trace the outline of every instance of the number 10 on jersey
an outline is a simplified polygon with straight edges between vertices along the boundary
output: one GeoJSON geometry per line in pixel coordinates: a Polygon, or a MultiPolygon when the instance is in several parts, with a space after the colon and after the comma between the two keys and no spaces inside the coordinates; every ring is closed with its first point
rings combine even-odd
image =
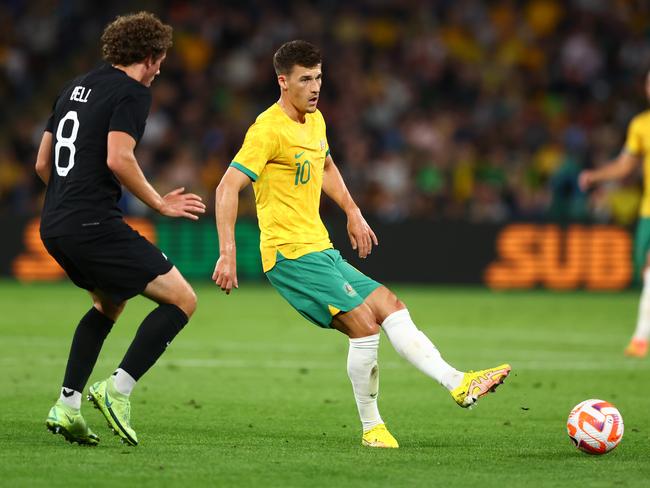
{"type": "Polygon", "coordinates": [[[295,163],[296,168],[296,172],[294,185],[296,186],[300,183],[301,184],[305,184],[309,181],[311,174],[311,166],[309,160],[306,160],[302,163],[299,162],[295,163]]]}

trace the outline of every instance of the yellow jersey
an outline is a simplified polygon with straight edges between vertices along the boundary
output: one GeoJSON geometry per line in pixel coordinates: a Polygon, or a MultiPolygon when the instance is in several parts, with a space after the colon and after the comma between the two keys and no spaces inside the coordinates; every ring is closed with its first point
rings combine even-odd
{"type": "Polygon", "coordinates": [[[277,103],[258,116],[255,122],[248,130],[241,148],[236,155],[230,165],[246,174],[253,182],[260,233],[260,247],[264,272],[271,270],[275,265],[277,253],[289,259],[296,259],[310,252],[322,251],[333,247],[326,229],[320,217],[319,210],[325,159],[329,153],[324,118],[318,109],[312,114],[305,114],[305,123],[294,122],[277,103]]]}
{"type": "Polygon", "coordinates": [[[641,203],[640,212],[641,217],[650,217],[650,110],[646,110],[633,118],[629,126],[625,146],[625,151],[633,155],[643,157],[643,195],[641,203]]]}

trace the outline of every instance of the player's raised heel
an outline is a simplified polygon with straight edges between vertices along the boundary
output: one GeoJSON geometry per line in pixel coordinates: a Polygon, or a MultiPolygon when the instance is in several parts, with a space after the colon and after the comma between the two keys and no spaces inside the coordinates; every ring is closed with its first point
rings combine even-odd
{"type": "Polygon", "coordinates": [[[54,434],[62,435],[68,442],[83,445],[94,446],[99,443],[99,437],[90,430],[80,412],[58,401],[51,409],[46,420],[46,428],[54,434]]]}
{"type": "Polygon", "coordinates": [[[130,403],[128,397],[117,392],[113,387],[111,377],[109,379],[94,383],[89,389],[88,399],[105,417],[109,426],[115,434],[120,436],[121,440],[126,444],[134,446],[138,445],[137,435],[130,425],[130,403]]]}
{"type": "Polygon", "coordinates": [[[382,448],[398,448],[399,446],[397,441],[386,428],[385,424],[380,424],[363,433],[362,440],[362,445],[367,447],[382,448]]]}
{"type": "Polygon", "coordinates": [[[455,402],[463,408],[467,408],[473,406],[477,400],[490,392],[494,392],[498,386],[502,384],[511,371],[511,366],[507,363],[496,367],[478,371],[470,371],[464,374],[461,384],[450,392],[455,402]]]}

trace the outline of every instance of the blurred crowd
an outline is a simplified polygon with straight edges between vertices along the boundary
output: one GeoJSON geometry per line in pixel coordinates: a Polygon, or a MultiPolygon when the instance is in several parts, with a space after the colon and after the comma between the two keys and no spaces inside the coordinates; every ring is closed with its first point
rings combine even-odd
{"type": "MultiPolygon", "coordinates": [[[[174,44],[152,88],[154,102],[137,155],[145,174],[161,192],[181,186],[202,195],[211,206],[213,191],[256,116],[279,97],[271,60],[274,51],[285,41],[302,37],[322,47],[324,82],[319,106],[328,124],[328,138],[333,156],[364,213],[390,222],[409,218],[479,222],[532,221],[593,221],[629,224],[635,220],[640,196],[639,176],[583,194],[575,181],[581,168],[599,166],[620,152],[630,118],[647,107],[642,83],[650,66],[650,2],[643,0],[373,0],[258,1],[221,2],[149,1],[86,2],[79,0],[4,0],[0,7],[0,214],[38,214],[44,189],[32,170],[36,151],[52,102],[66,81],[101,62],[99,40],[103,27],[118,14],[150,9],[174,27],[174,44]]],[[[128,195],[122,203],[129,214],[145,214],[148,210],[128,195]]],[[[241,213],[252,214],[255,206],[249,192],[242,196],[241,213]]],[[[324,201],[324,212],[336,212],[331,203],[324,201]]]]}

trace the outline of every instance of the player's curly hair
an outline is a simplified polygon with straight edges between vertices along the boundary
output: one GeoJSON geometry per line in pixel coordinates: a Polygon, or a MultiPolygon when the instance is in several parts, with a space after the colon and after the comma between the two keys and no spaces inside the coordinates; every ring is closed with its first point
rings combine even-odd
{"type": "Polygon", "coordinates": [[[172,27],[162,23],[158,17],[151,13],[142,11],[137,13],[117,17],[114,21],[107,25],[101,37],[103,58],[111,64],[126,66],[143,61],[150,55],[155,61],[162,56],[172,45],[172,27]]]}
{"type": "Polygon", "coordinates": [[[282,45],[276,52],[273,57],[273,63],[277,75],[283,74],[286,75],[290,74],[294,66],[298,65],[307,68],[312,68],[322,63],[322,59],[320,50],[312,44],[303,40],[293,40],[282,45]]]}

